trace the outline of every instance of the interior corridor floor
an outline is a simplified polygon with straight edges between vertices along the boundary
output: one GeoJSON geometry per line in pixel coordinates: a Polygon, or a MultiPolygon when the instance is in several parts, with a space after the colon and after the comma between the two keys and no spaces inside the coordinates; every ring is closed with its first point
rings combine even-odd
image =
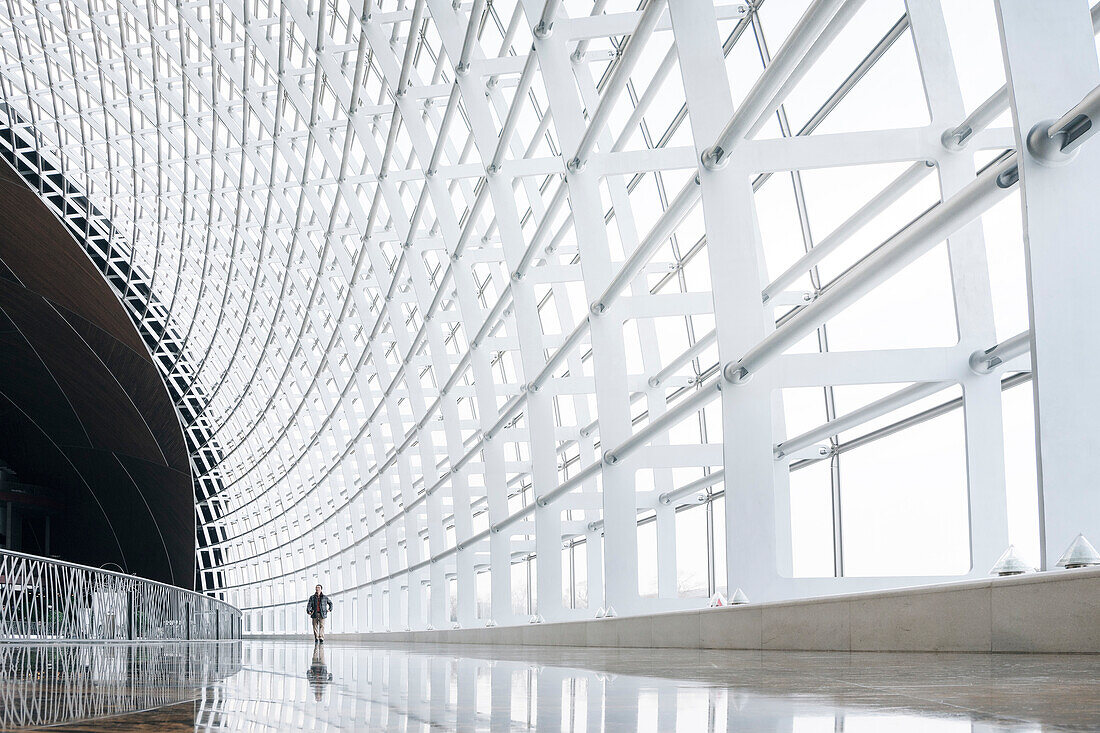
{"type": "Polygon", "coordinates": [[[139,644],[0,644],[2,699],[0,726],[6,730],[43,728],[66,731],[250,731],[327,730],[424,732],[453,730],[594,732],[601,731],[780,731],[793,733],[881,731],[950,732],[1100,730],[1100,657],[1087,655],[1030,655],[778,652],[409,645],[389,646],[333,641],[319,647],[308,641],[252,641],[139,644]]]}

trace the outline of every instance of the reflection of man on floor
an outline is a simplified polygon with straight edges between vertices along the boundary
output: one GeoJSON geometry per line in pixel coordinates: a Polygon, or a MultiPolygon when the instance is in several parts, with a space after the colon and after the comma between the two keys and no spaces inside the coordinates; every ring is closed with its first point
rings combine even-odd
{"type": "Polygon", "coordinates": [[[332,681],[332,675],[327,669],[324,653],[324,647],[318,644],[314,646],[312,661],[306,676],[314,692],[316,701],[321,701],[325,685],[332,681]]]}

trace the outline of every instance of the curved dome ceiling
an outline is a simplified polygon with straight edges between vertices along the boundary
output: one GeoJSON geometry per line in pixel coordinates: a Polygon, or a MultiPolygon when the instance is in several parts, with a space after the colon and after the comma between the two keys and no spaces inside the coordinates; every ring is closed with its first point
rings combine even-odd
{"type": "MultiPolygon", "coordinates": [[[[713,3],[709,0],[626,3],[546,0],[316,0],[137,3],[126,0],[12,0],[0,12],[7,153],[20,165],[50,168],[39,192],[83,239],[140,328],[175,400],[189,441],[200,525],[199,570],[203,586],[247,610],[251,632],[299,628],[297,603],[319,579],[332,589],[348,628],[394,628],[587,614],[612,603],[620,613],[675,605],[681,580],[703,596],[727,588],[725,562],[761,540],[752,527],[780,515],[779,541],[765,540],[761,562],[780,578],[820,551],[825,575],[843,575],[837,436],[828,432],[782,462],[778,444],[895,389],[937,380],[907,404],[951,403],[960,388],[929,357],[871,380],[859,356],[871,349],[941,351],[963,357],[996,339],[981,231],[973,228],[922,258],[823,327],[810,324],[786,368],[759,373],[738,396],[718,399],[719,361],[735,362],[897,231],[973,179],[975,171],[1013,144],[1011,128],[995,125],[949,151],[939,137],[1004,81],[999,58],[956,66],[951,34],[979,23],[996,38],[991,9],[942,11],[934,0],[713,3]],[[689,527],[674,509],[702,503],[707,519],[689,527]],[[974,306],[957,318],[954,293],[965,280],[974,306]],[[721,509],[735,475],[747,499],[721,509]],[[700,531],[705,549],[686,548],[700,531]]],[[[930,564],[882,568],[853,518],[849,559],[871,576],[967,574],[970,568],[964,427],[958,409],[932,431],[947,456],[926,483],[941,485],[945,548],[930,564]]]]}

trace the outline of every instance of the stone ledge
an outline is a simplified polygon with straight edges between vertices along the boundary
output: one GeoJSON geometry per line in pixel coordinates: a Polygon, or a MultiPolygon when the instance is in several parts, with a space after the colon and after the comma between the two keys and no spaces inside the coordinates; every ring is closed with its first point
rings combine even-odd
{"type": "Polygon", "coordinates": [[[1100,653],[1100,567],[896,589],[647,615],[492,628],[355,634],[330,634],[331,638],[389,643],[415,642],[561,646],[857,651],[1100,653]]]}

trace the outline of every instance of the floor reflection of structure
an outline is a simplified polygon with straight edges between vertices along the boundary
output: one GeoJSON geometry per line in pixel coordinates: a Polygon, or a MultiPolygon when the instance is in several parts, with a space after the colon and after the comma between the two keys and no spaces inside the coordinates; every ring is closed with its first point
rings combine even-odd
{"type": "Polygon", "coordinates": [[[76,644],[42,643],[36,644],[0,643],[0,729],[50,725],[129,714],[169,706],[201,697],[206,686],[240,670],[242,644],[238,642],[113,643],[91,642],[76,644]]]}
{"type": "Polygon", "coordinates": [[[331,642],[322,647],[306,642],[246,641],[242,643],[99,646],[0,646],[4,663],[3,728],[75,722],[59,729],[86,731],[113,730],[277,731],[294,730],[537,730],[594,733],[601,731],[889,731],[898,730],[991,733],[995,731],[1100,730],[1100,657],[1084,655],[1037,655],[745,652],[684,650],[391,646],[331,642]]]}

